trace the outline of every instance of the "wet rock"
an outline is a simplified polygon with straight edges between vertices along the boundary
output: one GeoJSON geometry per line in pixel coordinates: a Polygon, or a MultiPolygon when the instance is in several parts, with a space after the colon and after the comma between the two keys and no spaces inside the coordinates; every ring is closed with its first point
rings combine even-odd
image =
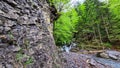
{"type": "Polygon", "coordinates": [[[117,56],[110,54],[109,53],[109,57],[114,60],[117,60],[119,58],[117,56]]]}
{"type": "Polygon", "coordinates": [[[71,53],[68,53],[64,52],[63,54],[63,58],[67,61],[65,62],[64,63],[65,68],[114,68],[116,67],[112,67],[111,64],[105,64],[100,61],[92,56],[93,55],[87,55],[75,53],[69,52],[71,53]]]}
{"type": "Polygon", "coordinates": [[[109,50],[107,51],[106,51],[109,55],[110,59],[117,60],[119,60],[120,56],[120,52],[116,51],[112,51],[111,49],[111,51],[109,50]]]}
{"type": "Polygon", "coordinates": [[[90,64],[94,66],[96,66],[97,63],[96,62],[94,59],[90,59],[89,61],[89,65],[90,64]]]}

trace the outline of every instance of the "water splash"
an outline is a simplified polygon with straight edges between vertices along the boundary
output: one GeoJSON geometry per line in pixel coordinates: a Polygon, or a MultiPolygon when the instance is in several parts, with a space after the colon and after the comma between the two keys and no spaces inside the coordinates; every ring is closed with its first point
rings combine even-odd
{"type": "Polygon", "coordinates": [[[61,49],[61,50],[69,53],[72,48],[76,47],[76,43],[72,43],[68,46],[69,45],[64,45],[61,49]]]}

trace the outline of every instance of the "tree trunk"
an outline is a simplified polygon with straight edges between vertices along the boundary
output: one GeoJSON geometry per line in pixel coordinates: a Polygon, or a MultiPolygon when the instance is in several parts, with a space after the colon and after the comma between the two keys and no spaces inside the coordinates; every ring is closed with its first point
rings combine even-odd
{"type": "Polygon", "coordinates": [[[108,41],[110,41],[109,38],[109,33],[107,25],[109,24],[104,20],[103,15],[102,14],[102,18],[104,25],[105,30],[107,37],[108,41]]]}
{"type": "Polygon", "coordinates": [[[100,40],[100,43],[102,43],[102,39],[101,35],[100,28],[99,24],[97,24],[98,32],[100,40]]]}

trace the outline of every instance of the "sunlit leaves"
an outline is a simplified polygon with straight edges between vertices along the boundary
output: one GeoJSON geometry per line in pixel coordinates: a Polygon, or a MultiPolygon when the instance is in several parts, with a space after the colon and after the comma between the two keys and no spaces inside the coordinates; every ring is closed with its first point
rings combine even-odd
{"type": "Polygon", "coordinates": [[[78,15],[76,11],[74,10],[76,9],[71,9],[70,11],[63,13],[62,14],[58,20],[54,23],[55,27],[54,30],[54,34],[55,40],[58,45],[67,44],[69,44],[72,40],[74,33],[76,30],[76,25],[78,21],[78,15]]]}
{"type": "Polygon", "coordinates": [[[54,5],[59,13],[60,12],[63,10],[64,10],[65,6],[70,0],[49,0],[51,5],[54,5]]]}
{"type": "Polygon", "coordinates": [[[109,0],[109,9],[112,15],[111,18],[112,18],[111,21],[112,27],[111,32],[110,36],[111,34],[111,39],[115,39],[120,40],[120,34],[119,36],[120,32],[120,0],[109,0]]]}

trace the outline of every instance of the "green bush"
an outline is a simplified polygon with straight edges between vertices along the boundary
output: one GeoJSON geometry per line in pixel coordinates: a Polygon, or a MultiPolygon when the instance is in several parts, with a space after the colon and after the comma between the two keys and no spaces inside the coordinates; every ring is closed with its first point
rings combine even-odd
{"type": "Polygon", "coordinates": [[[54,37],[57,45],[69,44],[71,42],[75,32],[76,32],[76,26],[78,22],[78,17],[79,19],[77,12],[76,13],[75,9],[71,9],[73,10],[67,12],[63,12],[62,14],[56,22],[55,20],[54,27],[54,37]]]}
{"type": "Polygon", "coordinates": [[[104,46],[108,48],[111,48],[113,46],[109,43],[103,43],[103,47],[104,46]]]}

